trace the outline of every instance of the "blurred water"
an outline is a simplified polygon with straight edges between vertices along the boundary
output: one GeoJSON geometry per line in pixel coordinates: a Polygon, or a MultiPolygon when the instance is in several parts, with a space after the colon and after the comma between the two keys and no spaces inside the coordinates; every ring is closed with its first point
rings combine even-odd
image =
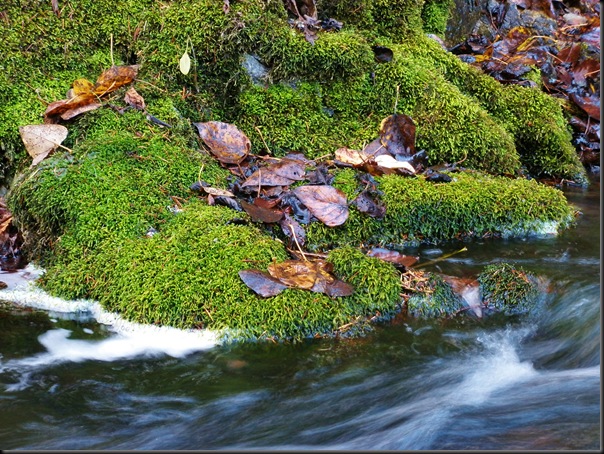
{"type": "MultiPolygon", "coordinates": [[[[7,449],[333,449],[345,450],[488,449],[600,449],[600,325],[599,184],[587,190],[569,190],[566,196],[584,212],[577,227],[556,238],[467,242],[468,250],[431,267],[458,276],[479,272],[486,264],[506,260],[549,279],[551,292],[544,294],[538,308],[527,317],[474,319],[454,323],[402,322],[380,328],[369,336],[355,340],[315,341],[294,345],[259,344],[215,347],[212,338],[199,339],[156,331],[117,330],[100,323],[80,306],[71,312],[27,311],[11,316],[0,313],[0,447],[7,449]]],[[[459,249],[460,243],[440,247],[445,253],[459,249]]]]}

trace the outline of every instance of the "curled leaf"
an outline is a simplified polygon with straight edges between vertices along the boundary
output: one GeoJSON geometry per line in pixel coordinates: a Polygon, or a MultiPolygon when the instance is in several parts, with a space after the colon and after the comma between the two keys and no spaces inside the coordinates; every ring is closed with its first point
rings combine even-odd
{"type": "Polygon", "coordinates": [[[297,187],[293,192],[315,217],[330,227],[341,225],[347,220],[349,213],[346,196],[341,190],[329,185],[320,185],[308,186],[297,187]]]}
{"type": "Polygon", "coordinates": [[[101,74],[95,83],[93,91],[97,96],[102,96],[130,83],[135,79],[140,65],[124,65],[122,66],[112,66],[101,74]]]}
{"type": "Polygon", "coordinates": [[[398,161],[393,157],[389,155],[381,155],[376,157],[375,158],[375,163],[380,167],[387,169],[393,169],[405,171],[414,174],[415,170],[413,166],[409,163],[405,161],[398,161]]]}
{"type": "Polygon", "coordinates": [[[137,110],[144,111],[145,109],[145,103],[144,98],[133,88],[135,87],[130,87],[125,94],[124,99],[125,102],[132,107],[137,110]]]}

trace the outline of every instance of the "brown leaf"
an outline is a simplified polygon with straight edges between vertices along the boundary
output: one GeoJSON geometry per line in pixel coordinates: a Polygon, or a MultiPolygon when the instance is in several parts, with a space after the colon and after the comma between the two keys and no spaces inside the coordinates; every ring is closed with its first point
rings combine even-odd
{"type": "Polygon", "coordinates": [[[356,206],[359,211],[368,215],[375,218],[379,219],[383,218],[386,212],[386,208],[381,204],[377,202],[367,191],[362,191],[355,199],[352,203],[356,206]]]}
{"type": "Polygon", "coordinates": [[[341,147],[335,151],[335,159],[341,163],[351,165],[355,167],[360,167],[362,166],[371,159],[371,155],[369,155],[363,151],[359,151],[350,149],[346,147],[341,147]]]}
{"type": "Polygon", "coordinates": [[[570,95],[570,99],[574,102],[593,119],[600,121],[600,100],[599,96],[582,96],[578,94],[572,93],[570,95]]]}
{"type": "Polygon", "coordinates": [[[227,164],[238,164],[244,160],[249,154],[251,147],[251,143],[247,136],[234,125],[217,121],[210,121],[203,123],[192,123],[197,127],[200,136],[211,152],[220,162],[227,164]]]}
{"type": "Polygon", "coordinates": [[[44,123],[57,123],[59,118],[62,118],[64,114],[68,118],[66,119],[72,118],[82,112],[81,109],[91,105],[96,105],[95,109],[101,106],[97,102],[97,97],[92,93],[86,93],[77,95],[72,98],[53,102],[48,105],[44,114],[44,123]],[[73,112],[78,112],[74,116],[73,112]]]}
{"type": "Polygon", "coordinates": [[[245,212],[249,214],[253,221],[268,223],[273,223],[277,222],[282,219],[284,213],[280,210],[270,208],[266,208],[241,200],[240,203],[245,212]]]}
{"type": "Polygon", "coordinates": [[[52,11],[57,15],[55,16],[60,17],[60,11],[58,3],[58,0],[52,0],[51,3],[52,11]]]}
{"type": "Polygon", "coordinates": [[[126,103],[137,110],[144,111],[145,109],[145,103],[144,98],[133,88],[135,87],[130,87],[126,93],[125,92],[124,100],[126,103]]]}
{"type": "Polygon", "coordinates": [[[243,182],[242,187],[273,186],[288,186],[297,181],[303,180],[305,173],[304,165],[299,160],[287,159],[285,158],[278,162],[258,169],[243,182]]]}
{"type": "Polygon", "coordinates": [[[398,266],[406,268],[410,267],[419,261],[419,257],[415,256],[410,256],[402,254],[397,251],[390,250],[383,248],[373,248],[367,252],[367,255],[371,257],[375,257],[380,259],[386,261],[393,263],[398,266]]]}
{"type": "Polygon", "coordinates": [[[332,282],[326,283],[324,293],[331,297],[340,297],[349,296],[354,293],[354,287],[350,284],[338,279],[337,279],[332,282]]]}
{"type": "Polygon", "coordinates": [[[202,186],[201,189],[208,194],[214,196],[234,197],[234,194],[230,191],[218,188],[208,187],[206,187],[202,186]]]}
{"type": "Polygon", "coordinates": [[[94,84],[86,79],[82,78],[80,79],[76,79],[72,84],[72,89],[75,96],[79,95],[88,94],[92,94],[94,90],[94,84]]]}
{"type": "Polygon", "coordinates": [[[238,273],[243,282],[257,294],[263,297],[269,297],[274,296],[282,292],[282,291],[288,287],[282,283],[277,279],[262,271],[253,269],[246,270],[242,270],[238,273]]]}
{"type": "Polygon", "coordinates": [[[329,185],[322,185],[308,186],[299,186],[293,191],[296,196],[309,210],[313,215],[325,224],[331,227],[341,225],[347,220],[349,213],[346,196],[341,190],[329,185]]]}
{"type": "Polygon", "coordinates": [[[290,249],[295,246],[296,240],[299,245],[302,246],[304,245],[306,236],[305,231],[301,224],[288,214],[284,212],[284,216],[280,223],[281,228],[285,235],[290,239],[289,244],[290,249]]]}
{"type": "Polygon", "coordinates": [[[317,278],[317,270],[315,264],[309,261],[291,260],[287,260],[280,263],[273,263],[268,266],[268,271],[270,275],[289,287],[311,290],[314,285],[317,278]]]}
{"type": "Polygon", "coordinates": [[[136,78],[140,65],[126,65],[122,66],[113,66],[101,74],[95,83],[93,91],[97,96],[102,96],[132,82],[136,78]]]}
{"type": "Polygon", "coordinates": [[[60,118],[65,121],[69,120],[77,116],[90,111],[95,110],[101,107],[101,103],[94,102],[89,104],[80,106],[78,107],[72,108],[64,112],[60,116],[60,118]]]}
{"type": "Polygon", "coordinates": [[[43,160],[51,153],[64,141],[68,134],[67,128],[61,125],[47,124],[41,124],[39,125],[29,125],[20,127],[19,131],[27,151],[33,159],[31,166],[35,165],[43,160]]]}
{"type": "Polygon", "coordinates": [[[382,120],[380,127],[380,139],[381,143],[388,151],[392,155],[412,156],[415,152],[415,141],[416,127],[411,117],[407,115],[398,114],[394,114],[382,120]]]}

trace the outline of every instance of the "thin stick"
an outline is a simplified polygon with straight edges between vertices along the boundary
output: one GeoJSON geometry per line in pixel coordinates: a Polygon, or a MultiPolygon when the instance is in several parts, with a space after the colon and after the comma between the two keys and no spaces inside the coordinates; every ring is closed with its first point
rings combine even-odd
{"type": "Polygon", "coordinates": [[[292,232],[293,237],[298,248],[298,249],[302,256],[304,260],[304,261],[308,261],[308,260],[305,255],[301,248],[296,236],[293,226],[290,223],[289,225],[290,229],[292,232]]]}
{"type": "Polygon", "coordinates": [[[257,198],[259,198],[261,193],[261,181],[262,176],[261,173],[261,169],[258,169],[258,177],[259,181],[258,185],[257,198]]]}
{"type": "Polygon", "coordinates": [[[467,247],[463,247],[463,248],[457,251],[442,256],[430,261],[414,266],[408,267],[415,269],[419,268],[439,262],[445,259],[457,254],[461,252],[467,251],[467,247]]]}
{"type": "Polygon", "coordinates": [[[258,132],[264,145],[267,150],[269,154],[273,154],[272,153],[264,139],[262,134],[260,130],[256,125],[255,128],[258,132]]]}
{"type": "Polygon", "coordinates": [[[396,115],[398,102],[399,96],[399,85],[397,85],[396,88],[396,95],[394,107],[394,115],[396,115]]]}
{"type": "Polygon", "coordinates": [[[110,54],[111,58],[112,66],[115,66],[114,62],[113,51],[113,34],[111,34],[110,37],[110,54]]]}
{"type": "Polygon", "coordinates": [[[198,176],[198,181],[201,181],[201,175],[203,171],[204,168],[204,164],[202,164],[199,171],[198,176]]]}

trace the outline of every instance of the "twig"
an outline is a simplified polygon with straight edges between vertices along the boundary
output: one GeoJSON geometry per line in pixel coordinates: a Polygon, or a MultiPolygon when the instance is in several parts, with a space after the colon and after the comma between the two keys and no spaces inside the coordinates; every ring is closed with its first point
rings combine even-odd
{"type": "Polygon", "coordinates": [[[272,153],[264,139],[262,134],[260,130],[257,126],[254,126],[255,128],[258,132],[265,147],[269,154],[273,154],[272,153]]]}
{"type": "Polygon", "coordinates": [[[400,85],[397,85],[396,88],[396,95],[394,107],[394,115],[396,115],[398,103],[399,95],[399,89],[400,85]]]}
{"type": "Polygon", "coordinates": [[[298,249],[302,256],[304,260],[305,261],[309,261],[306,257],[304,253],[301,248],[296,236],[293,226],[290,223],[289,225],[290,229],[292,233],[294,240],[298,248],[298,249]]]}
{"type": "Polygon", "coordinates": [[[110,34],[110,54],[111,58],[112,66],[115,66],[114,62],[113,51],[113,34],[110,34]]]}
{"type": "Polygon", "coordinates": [[[467,247],[464,246],[463,248],[457,251],[442,256],[430,261],[414,266],[408,267],[415,269],[419,268],[439,262],[445,259],[457,254],[461,252],[467,251],[467,247]]]}

